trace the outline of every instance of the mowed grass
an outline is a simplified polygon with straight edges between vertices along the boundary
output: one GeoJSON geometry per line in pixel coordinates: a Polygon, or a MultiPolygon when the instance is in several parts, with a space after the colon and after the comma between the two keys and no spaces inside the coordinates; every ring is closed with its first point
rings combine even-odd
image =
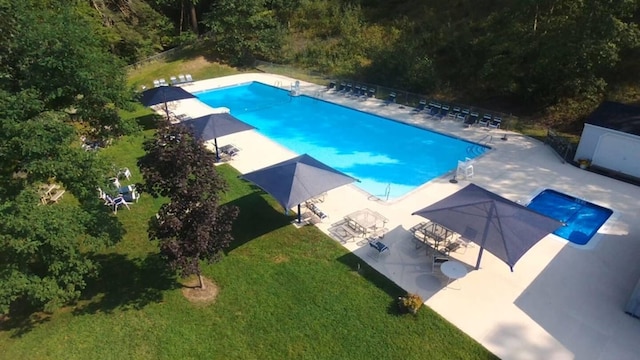
{"type": "MultiPolygon", "coordinates": [[[[219,293],[214,303],[206,306],[189,303],[181,293],[180,279],[165,268],[157,253],[157,244],[147,239],[147,221],[155,214],[163,199],[153,199],[146,193],[130,210],[122,209],[116,215],[126,229],[121,243],[94,255],[102,267],[100,278],[90,283],[83,299],[76,304],[34,321],[0,330],[0,359],[354,359],[495,359],[493,355],[427,307],[423,307],[416,316],[398,314],[395,299],[404,292],[313,226],[297,229],[289,223],[294,215],[286,216],[272,198],[250,184],[238,179],[238,173],[228,164],[217,168],[230,185],[223,202],[239,206],[240,213],[233,230],[235,241],[218,263],[203,265],[204,274],[218,285],[219,293]]],[[[137,135],[123,138],[101,153],[120,167],[129,167],[133,173],[132,182],[142,181],[135,162],[142,153],[142,142],[153,134],[153,130],[147,130],[137,135]]]]}

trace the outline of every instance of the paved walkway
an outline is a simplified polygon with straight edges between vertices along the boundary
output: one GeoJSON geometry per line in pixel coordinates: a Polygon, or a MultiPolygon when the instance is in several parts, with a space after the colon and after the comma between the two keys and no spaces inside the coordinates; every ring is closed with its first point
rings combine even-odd
{"type": "MultiPolygon", "coordinates": [[[[640,275],[640,223],[638,215],[639,187],[592,173],[561,163],[549,147],[533,139],[514,133],[508,133],[508,141],[499,140],[506,131],[464,127],[454,120],[432,121],[398,105],[382,106],[380,100],[361,101],[326,92],[322,86],[302,82],[302,94],[316,97],[473,141],[479,141],[491,134],[493,149],[475,161],[473,183],[515,201],[526,202],[542,189],[552,188],[612,209],[615,213],[585,248],[572,245],[554,235],[547,236],[522,257],[511,273],[507,265],[485,251],[480,270],[473,270],[478,253],[477,245],[452,256],[468,266],[469,274],[447,286],[447,279],[438,272],[434,274],[424,248],[417,249],[408,228],[425,219],[409,214],[451,194],[468,184],[464,179],[457,184],[449,184],[450,174],[425,184],[401,198],[387,203],[373,199],[353,184],[330,191],[321,207],[331,217],[317,226],[325,232],[345,215],[368,207],[388,218],[389,232],[383,240],[392,250],[378,259],[371,256],[369,247],[361,241],[347,242],[343,245],[406,290],[419,293],[430,307],[503,359],[638,359],[640,352],[640,321],[625,314],[623,309],[640,275]]],[[[297,155],[254,130],[218,138],[219,146],[231,143],[243,149],[230,164],[241,172],[246,173],[297,155]]],[[[183,87],[191,92],[254,81],[289,89],[296,80],[271,74],[242,74],[197,82],[183,87]]],[[[193,99],[176,103],[175,111],[195,117],[211,112],[211,108],[193,99]]]]}

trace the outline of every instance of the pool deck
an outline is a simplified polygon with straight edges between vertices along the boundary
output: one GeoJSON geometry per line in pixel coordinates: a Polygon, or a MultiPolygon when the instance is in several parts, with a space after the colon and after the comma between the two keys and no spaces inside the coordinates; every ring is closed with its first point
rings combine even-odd
{"type": "MultiPolygon", "coordinates": [[[[551,234],[544,238],[522,257],[511,272],[507,266],[485,250],[479,271],[474,269],[479,247],[473,246],[460,253],[452,253],[452,257],[467,265],[469,272],[466,276],[447,285],[447,279],[438,270],[431,274],[431,263],[423,247],[417,250],[408,229],[425,219],[410,214],[443,198],[469,184],[466,179],[452,185],[449,174],[421,186],[399,199],[387,202],[373,198],[352,184],[329,191],[320,208],[330,217],[316,226],[327,233],[331,225],[354,211],[369,208],[387,217],[389,231],[383,240],[391,250],[376,259],[363,241],[347,242],[343,245],[407,291],[420,293],[427,305],[502,359],[638,359],[640,352],[640,320],[623,313],[624,307],[640,275],[640,219],[638,215],[640,187],[589,172],[561,162],[550,148],[537,140],[499,129],[465,128],[460,122],[448,119],[436,121],[395,104],[384,106],[381,100],[369,99],[364,101],[325,91],[323,86],[301,82],[300,93],[477,142],[491,139],[492,150],[475,160],[473,183],[515,201],[527,202],[542,189],[551,188],[614,210],[614,214],[585,247],[574,246],[551,234]],[[507,132],[508,141],[499,140],[507,132]]],[[[243,174],[297,155],[253,130],[218,138],[219,146],[232,143],[242,150],[230,163],[243,174]]],[[[270,74],[243,74],[195,82],[183,87],[192,92],[246,82],[254,81],[289,89],[296,79],[270,74]]],[[[210,113],[212,109],[194,99],[176,102],[174,111],[195,117],[210,113]]],[[[402,139],[389,139],[389,145],[402,139]]]]}

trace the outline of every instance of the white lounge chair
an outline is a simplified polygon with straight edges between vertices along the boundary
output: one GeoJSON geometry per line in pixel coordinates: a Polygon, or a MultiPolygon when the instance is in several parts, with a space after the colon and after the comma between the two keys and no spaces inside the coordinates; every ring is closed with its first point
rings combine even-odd
{"type": "Polygon", "coordinates": [[[179,83],[185,83],[187,81],[184,74],[180,74],[179,73],[178,78],[179,83]]]}
{"type": "Polygon", "coordinates": [[[191,74],[186,74],[185,77],[187,83],[193,82],[193,79],[191,74]]]}

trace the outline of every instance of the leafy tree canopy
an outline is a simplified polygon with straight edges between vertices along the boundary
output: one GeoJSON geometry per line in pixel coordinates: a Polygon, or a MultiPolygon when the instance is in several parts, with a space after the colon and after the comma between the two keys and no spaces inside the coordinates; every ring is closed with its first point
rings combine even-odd
{"type": "Polygon", "coordinates": [[[145,181],[145,189],[154,196],[166,196],[170,198],[170,202],[162,206],[155,220],[150,223],[149,234],[150,238],[159,240],[161,253],[167,260],[170,267],[181,272],[182,277],[195,274],[200,277],[200,286],[203,287],[199,262],[202,260],[211,262],[219,259],[221,252],[233,240],[230,233],[233,220],[237,217],[238,209],[232,206],[219,206],[221,193],[226,190],[226,184],[215,169],[216,156],[210,151],[182,125],[167,125],[157,131],[156,137],[145,143],[146,154],[139,160],[138,164],[145,181]]]}
{"type": "Polygon", "coordinates": [[[11,20],[2,27],[5,33],[0,42],[5,54],[0,59],[0,88],[10,93],[17,93],[29,90],[42,105],[44,110],[64,111],[75,115],[90,125],[99,135],[112,134],[118,135],[134,130],[133,124],[122,121],[117,113],[117,108],[127,106],[131,94],[126,85],[123,64],[120,60],[108,52],[107,42],[95,33],[96,23],[81,11],[85,5],[81,3],[57,1],[43,2],[32,0],[0,4],[0,17],[11,20]]]}

